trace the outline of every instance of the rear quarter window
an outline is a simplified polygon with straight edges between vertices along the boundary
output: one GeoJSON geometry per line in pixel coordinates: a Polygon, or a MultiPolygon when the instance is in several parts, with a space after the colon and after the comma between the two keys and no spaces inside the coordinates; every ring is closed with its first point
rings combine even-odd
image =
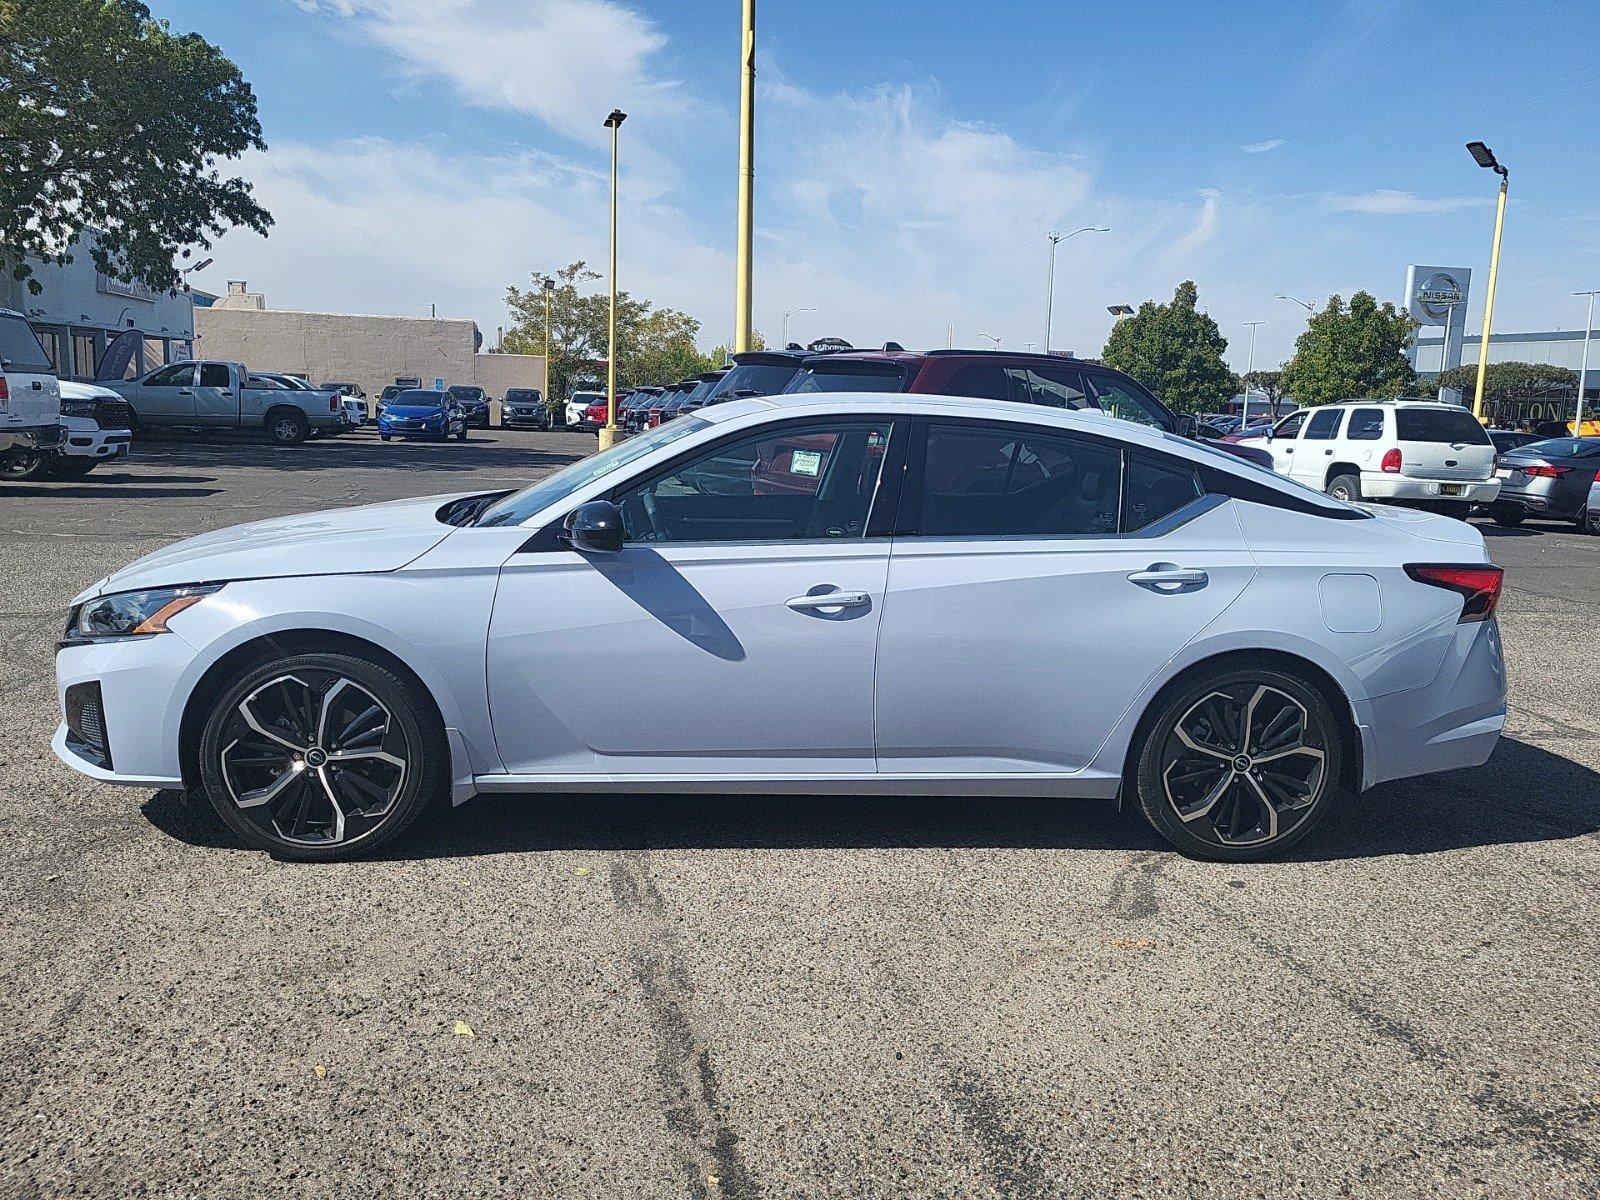
{"type": "Polygon", "coordinates": [[[1483,426],[1467,410],[1408,408],[1396,409],[1397,439],[1403,441],[1434,443],[1463,443],[1483,445],[1493,445],[1483,426]]]}

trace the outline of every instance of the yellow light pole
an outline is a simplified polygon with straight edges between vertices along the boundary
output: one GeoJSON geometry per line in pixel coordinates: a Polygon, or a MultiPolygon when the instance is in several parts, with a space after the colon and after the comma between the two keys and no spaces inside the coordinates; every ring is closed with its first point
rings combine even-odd
{"type": "Polygon", "coordinates": [[[610,302],[608,323],[607,402],[607,422],[598,433],[599,450],[607,450],[615,443],[618,431],[616,423],[616,346],[617,264],[617,204],[618,182],[617,159],[618,131],[627,115],[619,109],[614,109],[605,120],[604,125],[611,130],[611,197],[610,220],[611,231],[610,252],[610,302]]]}
{"type": "Polygon", "coordinates": [[[545,311],[545,360],[544,393],[543,398],[547,411],[548,423],[554,425],[552,408],[553,394],[551,377],[551,305],[555,284],[553,279],[545,278],[542,287],[545,311]]]}
{"type": "Polygon", "coordinates": [[[1483,417],[1484,393],[1504,217],[1508,187],[1508,169],[1498,162],[1491,150],[1483,142],[1469,142],[1466,147],[1480,167],[1491,169],[1501,176],[1497,204],[1493,243],[1487,285],[1473,408],[1474,416],[1481,421],[1483,417]]]}
{"type": "Polygon", "coordinates": [[[743,0],[743,17],[740,106],[740,132],[736,306],[734,338],[736,352],[750,351],[753,338],[752,304],[753,234],[755,36],[756,0],[743,0]]]}

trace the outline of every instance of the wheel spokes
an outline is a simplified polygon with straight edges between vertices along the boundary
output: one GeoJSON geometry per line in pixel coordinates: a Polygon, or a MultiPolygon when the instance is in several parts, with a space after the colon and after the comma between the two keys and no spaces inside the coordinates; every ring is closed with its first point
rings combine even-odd
{"type": "Polygon", "coordinates": [[[255,690],[239,704],[238,711],[248,726],[262,736],[289,749],[303,753],[309,748],[313,741],[315,727],[310,686],[297,676],[289,675],[268,682],[255,690]]]}

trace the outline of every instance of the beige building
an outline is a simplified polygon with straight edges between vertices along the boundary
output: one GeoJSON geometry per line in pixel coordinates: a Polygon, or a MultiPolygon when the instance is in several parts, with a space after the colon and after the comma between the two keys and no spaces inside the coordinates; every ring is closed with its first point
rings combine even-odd
{"type": "Polygon", "coordinates": [[[243,281],[234,281],[213,306],[194,308],[196,357],[242,362],[251,369],[303,375],[315,383],[346,382],[357,384],[373,401],[384,387],[398,383],[431,388],[437,379],[451,385],[475,385],[483,388],[492,400],[500,401],[508,387],[523,387],[545,392],[545,362],[542,356],[480,353],[481,334],[472,320],[308,312],[268,309],[264,293],[250,292],[243,281]]]}

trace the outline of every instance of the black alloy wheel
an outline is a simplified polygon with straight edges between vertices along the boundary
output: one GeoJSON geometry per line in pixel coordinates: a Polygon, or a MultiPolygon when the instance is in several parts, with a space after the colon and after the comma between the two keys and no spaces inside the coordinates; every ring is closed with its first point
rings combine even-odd
{"type": "Polygon", "coordinates": [[[328,860],[369,851],[395,838],[445,786],[447,754],[443,734],[416,684],[375,663],[351,656],[331,653],[298,656],[252,669],[217,699],[201,740],[201,775],[208,797],[224,821],[251,846],[293,859],[328,860]]]}
{"type": "Polygon", "coordinates": [[[1322,694],[1298,678],[1278,672],[1242,670],[1201,679],[1168,700],[1140,754],[1136,781],[1141,808],[1156,829],[1187,854],[1216,860],[1245,861],[1275,854],[1304,836],[1320,818],[1340,780],[1341,734],[1333,714],[1322,694]]]}

